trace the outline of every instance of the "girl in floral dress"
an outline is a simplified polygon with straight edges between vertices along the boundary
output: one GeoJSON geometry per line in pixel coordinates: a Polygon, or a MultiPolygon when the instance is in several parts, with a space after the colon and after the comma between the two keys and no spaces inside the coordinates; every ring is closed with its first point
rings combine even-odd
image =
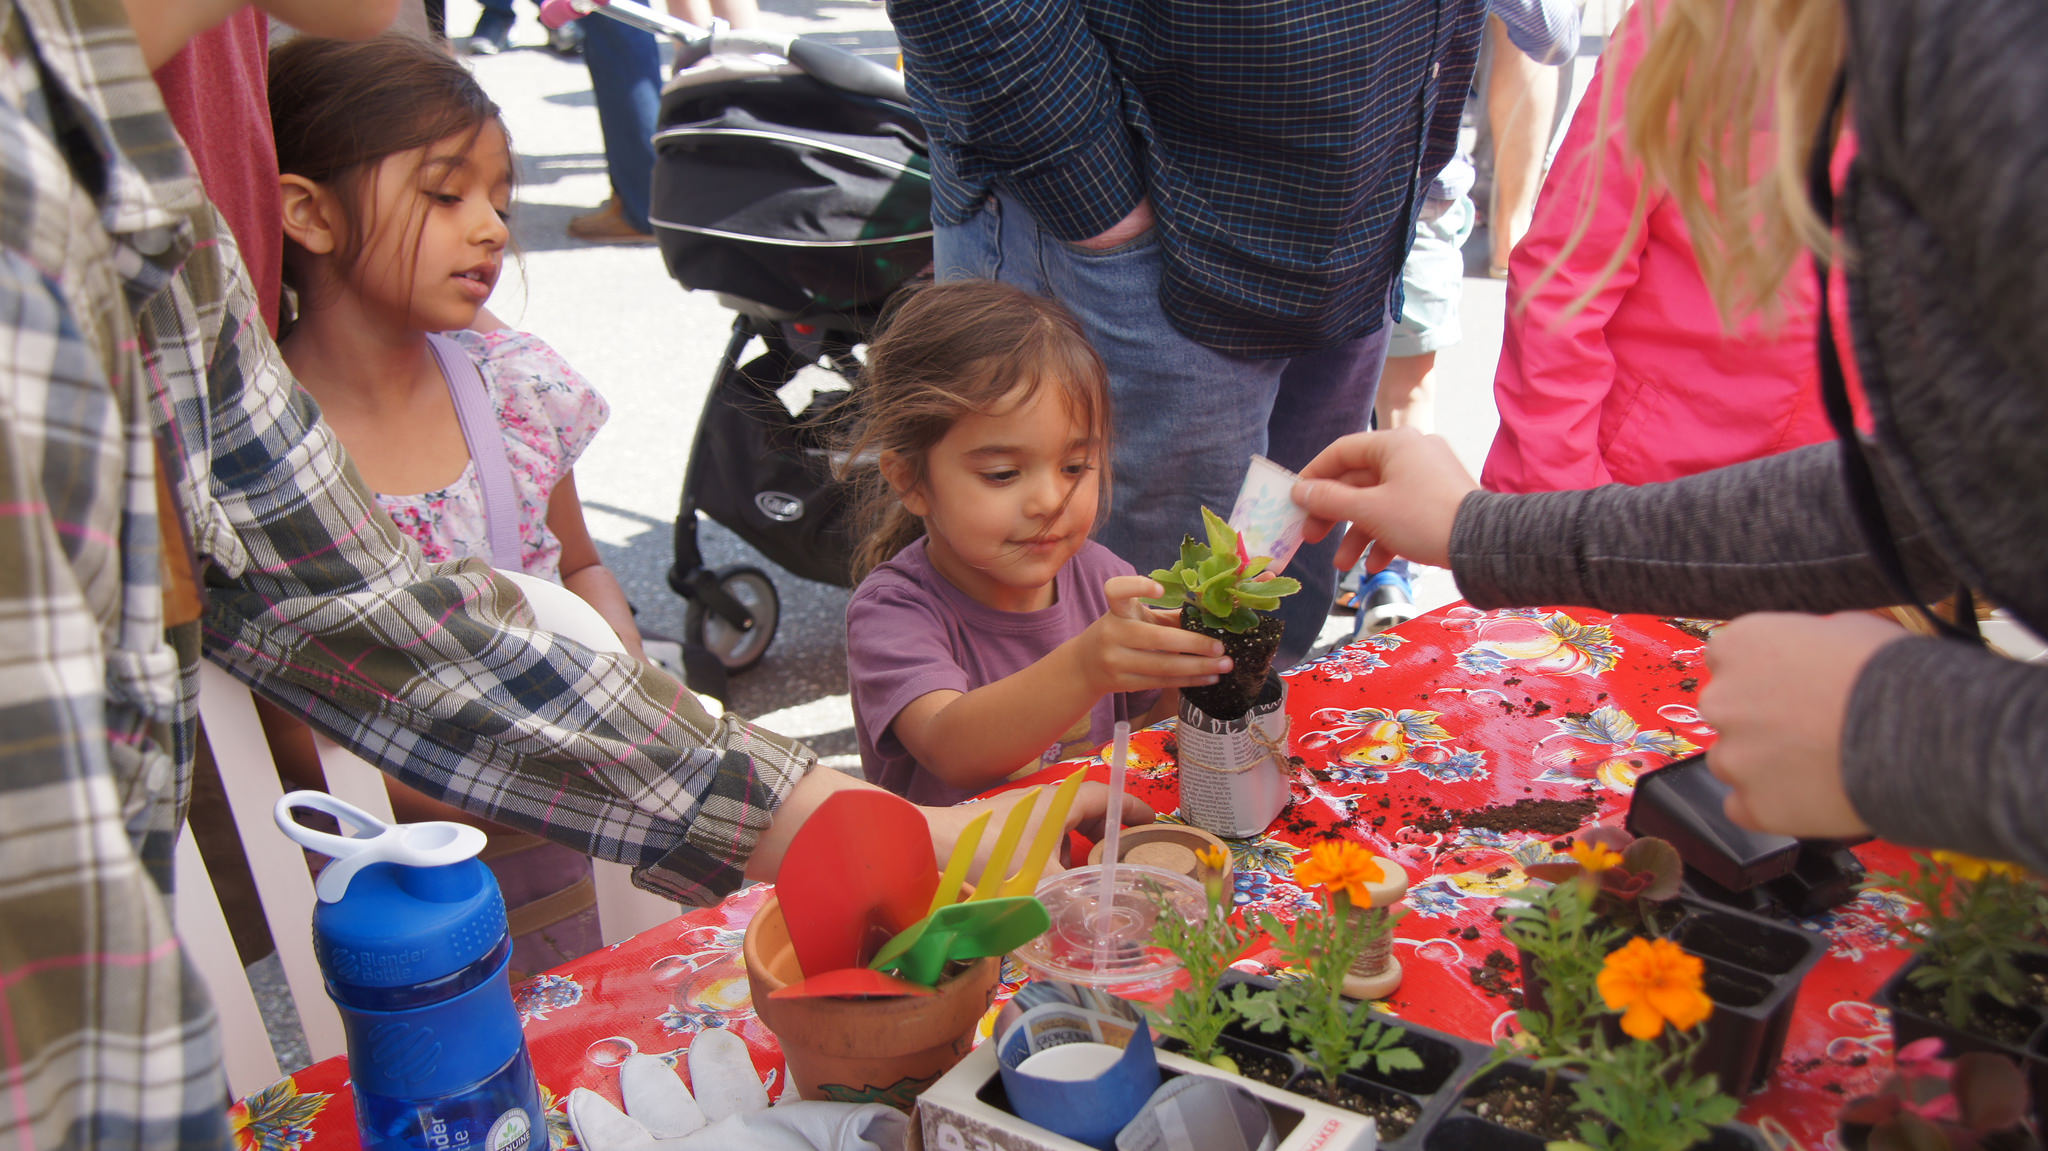
{"type": "MultiPolygon", "coordinates": [[[[539,338],[501,325],[484,307],[503,266],[513,171],[508,137],[495,107],[460,63],[415,39],[391,34],[365,43],[296,38],[272,54],[270,102],[278,149],[286,242],[285,281],[297,298],[280,340],[284,357],[393,521],[433,563],[512,552],[509,536],[494,549],[487,510],[489,452],[502,451],[516,518],[517,565],[528,574],[563,584],[600,611],[635,657],[646,658],[625,595],[595,551],[576,492],[572,467],[607,417],[607,406],[590,385],[539,338]]],[[[599,947],[589,859],[529,835],[493,825],[485,858],[500,880],[513,924],[515,972],[532,973],[599,947]]],[[[475,818],[392,782],[393,809],[400,820],[475,818]]],[[[306,778],[312,743],[300,734],[298,752],[279,756],[285,774],[306,778]]]]}

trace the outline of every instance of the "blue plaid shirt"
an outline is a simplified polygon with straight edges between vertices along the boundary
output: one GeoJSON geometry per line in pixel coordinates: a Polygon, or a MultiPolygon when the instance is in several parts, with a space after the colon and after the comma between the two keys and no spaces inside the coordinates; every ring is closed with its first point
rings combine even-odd
{"type": "Polygon", "coordinates": [[[1245,357],[1286,357],[1376,331],[1392,300],[1426,184],[1452,156],[1488,4],[1480,0],[889,0],[890,15],[903,47],[910,92],[932,138],[937,219],[951,225],[968,220],[994,188],[1019,198],[1055,237],[1072,241],[1101,234],[1150,196],[1166,261],[1160,299],[1175,325],[1202,344],[1245,357]]]}

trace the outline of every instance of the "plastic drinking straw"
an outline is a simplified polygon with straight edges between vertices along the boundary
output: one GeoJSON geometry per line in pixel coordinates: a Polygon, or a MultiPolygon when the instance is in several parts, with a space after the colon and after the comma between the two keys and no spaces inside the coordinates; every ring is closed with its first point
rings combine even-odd
{"type": "Polygon", "coordinates": [[[1104,853],[1098,892],[1097,919],[1098,953],[1097,968],[1101,967],[1102,936],[1113,926],[1115,879],[1119,859],[1121,822],[1121,801],[1125,792],[1125,778],[1130,726],[1127,721],[1118,721],[1114,728],[1108,816],[1103,844],[1104,853]]]}

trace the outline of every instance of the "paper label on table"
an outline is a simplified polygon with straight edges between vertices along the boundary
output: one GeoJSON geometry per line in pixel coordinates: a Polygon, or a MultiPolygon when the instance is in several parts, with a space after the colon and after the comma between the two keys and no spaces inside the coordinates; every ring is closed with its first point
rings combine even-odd
{"type": "Polygon", "coordinates": [[[1240,838],[1262,833],[1289,800],[1289,770],[1284,756],[1288,727],[1284,709],[1284,686],[1280,700],[1255,708],[1240,720],[1215,720],[1183,697],[1177,727],[1180,815],[1192,824],[1217,835],[1240,838]]]}
{"type": "Polygon", "coordinates": [[[1307,512],[1292,501],[1291,490],[1300,477],[1263,456],[1253,455],[1228,522],[1238,533],[1247,555],[1273,557],[1266,574],[1281,574],[1303,542],[1307,512]]]}
{"type": "Polygon", "coordinates": [[[1278,1141],[1271,1117],[1260,1100],[1224,1081],[1200,1075],[1184,1075],[1161,1085],[1137,1116],[1116,1136],[1115,1151],[1271,1151],[1278,1141]]]}

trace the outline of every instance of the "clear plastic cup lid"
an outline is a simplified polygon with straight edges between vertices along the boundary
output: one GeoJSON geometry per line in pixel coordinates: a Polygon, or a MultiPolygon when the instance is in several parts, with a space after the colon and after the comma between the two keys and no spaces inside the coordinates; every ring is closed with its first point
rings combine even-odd
{"type": "Polygon", "coordinates": [[[1046,978],[1095,987],[1122,987],[1136,990],[1166,982],[1181,965],[1178,956],[1153,942],[1153,924],[1161,914],[1176,914],[1190,922],[1200,922],[1208,909],[1203,886],[1192,877],[1153,867],[1126,863],[1118,865],[1110,907],[1101,908],[1101,867],[1076,868],[1044,881],[1036,892],[1051,918],[1048,930],[1012,954],[1046,978]]]}

